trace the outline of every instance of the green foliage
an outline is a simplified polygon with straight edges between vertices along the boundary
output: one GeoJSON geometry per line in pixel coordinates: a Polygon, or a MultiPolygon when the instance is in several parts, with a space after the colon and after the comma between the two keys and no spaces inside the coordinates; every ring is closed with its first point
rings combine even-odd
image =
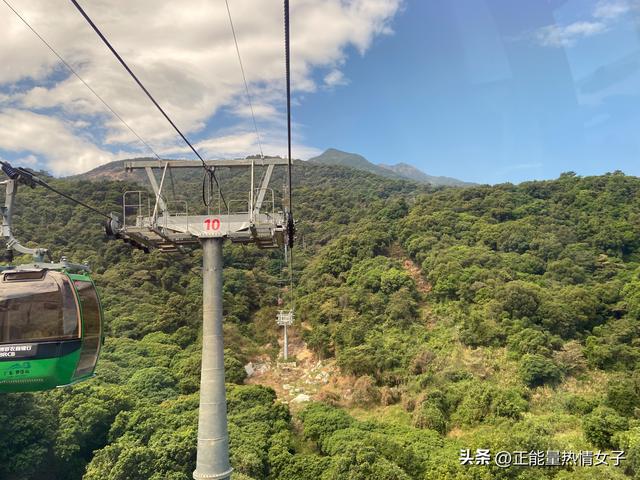
{"type": "MultiPolygon", "coordinates": [[[[356,478],[362,479],[375,478],[400,479],[421,478],[424,473],[424,462],[434,447],[440,447],[441,443],[436,433],[429,430],[420,430],[392,425],[383,425],[366,422],[359,422],[347,416],[343,411],[321,404],[313,404],[304,409],[300,417],[306,437],[313,442],[322,456],[310,458],[312,466],[325,467],[320,478],[328,480],[335,478],[345,479],[356,478]],[[323,420],[332,427],[323,430],[321,434],[307,434],[320,425],[323,420]]],[[[291,472],[291,463],[283,471],[291,472]]],[[[312,478],[292,475],[292,478],[312,478]]],[[[289,460],[296,465],[295,457],[289,460]]]]}
{"type": "Polygon", "coordinates": [[[118,387],[103,387],[90,384],[83,384],[67,392],[68,396],[60,407],[58,429],[53,447],[57,458],[66,465],[66,470],[72,475],[78,473],[91,458],[94,451],[104,446],[107,442],[107,437],[112,424],[119,413],[133,406],[133,398],[118,387]]]}
{"type": "Polygon", "coordinates": [[[541,355],[528,353],[523,356],[520,362],[519,371],[522,380],[528,385],[532,387],[539,386],[548,383],[553,384],[559,381],[561,375],[560,370],[553,361],[541,355]]]}
{"type": "Polygon", "coordinates": [[[353,419],[344,412],[328,405],[317,403],[312,403],[303,410],[299,415],[304,426],[303,431],[303,435],[310,440],[321,444],[325,439],[336,431],[342,429],[347,428],[353,423],[353,419]]]}
{"type": "Polygon", "coordinates": [[[583,346],[577,341],[573,340],[565,343],[559,351],[554,352],[553,357],[554,361],[559,367],[564,375],[577,375],[583,373],[587,368],[587,361],[583,352],[583,346]]]}
{"type": "Polygon", "coordinates": [[[621,416],[632,416],[636,408],[640,407],[640,397],[636,382],[632,379],[621,377],[610,379],[607,391],[605,404],[618,412],[621,416]]]}
{"type": "Polygon", "coordinates": [[[380,392],[376,386],[373,377],[366,375],[357,379],[353,388],[352,400],[355,405],[362,406],[367,406],[378,403],[380,399],[380,392]]]}
{"type": "Polygon", "coordinates": [[[149,367],[137,371],[129,380],[127,384],[132,394],[137,397],[141,397],[153,403],[160,403],[165,400],[173,398],[177,395],[176,386],[177,383],[170,369],[163,367],[149,367]]]}
{"type": "Polygon", "coordinates": [[[247,374],[243,364],[237,357],[235,357],[229,349],[225,349],[224,365],[225,371],[225,380],[231,383],[242,384],[246,378],[247,374]]]}
{"type": "Polygon", "coordinates": [[[462,382],[458,388],[462,390],[463,394],[452,415],[452,420],[460,425],[475,426],[489,419],[504,418],[519,420],[528,409],[528,403],[520,391],[514,388],[498,388],[486,382],[481,383],[475,382],[462,382]]]}
{"type": "Polygon", "coordinates": [[[583,427],[586,439],[594,445],[601,448],[613,448],[612,439],[615,433],[625,431],[628,427],[628,420],[621,416],[611,408],[602,406],[595,409],[588,415],[584,418],[583,427]]]}
{"type": "Polygon", "coordinates": [[[447,430],[447,424],[445,416],[441,410],[435,405],[429,402],[425,402],[414,410],[413,415],[413,425],[418,428],[434,430],[443,435],[447,430]]]}
{"type": "Polygon", "coordinates": [[[526,328],[510,336],[507,344],[511,350],[520,355],[531,354],[539,354],[545,356],[549,356],[551,353],[551,347],[559,342],[554,342],[553,337],[543,330],[531,328],[526,328]]]}
{"type": "MultiPolygon", "coordinates": [[[[595,447],[628,449],[630,475],[638,475],[637,388],[635,373],[640,357],[640,236],[640,180],[619,174],[582,178],[569,173],[554,181],[436,190],[339,168],[301,164],[294,169],[299,235],[295,264],[297,317],[304,321],[303,339],[323,360],[334,356],[342,373],[358,376],[352,397],[375,421],[358,421],[339,408],[313,403],[301,411],[292,423],[289,412],[266,387],[240,385],[245,379],[243,364],[259,355],[275,353],[277,332],[273,321],[283,277],[281,253],[225,244],[225,360],[232,461],[238,478],[299,480],[440,478],[463,479],[587,478],[595,470],[570,472],[526,469],[468,468],[458,465],[459,449],[480,446],[498,450],[563,449],[582,444],[581,434],[595,447]],[[529,389],[542,385],[557,386],[532,393],[529,389]],[[402,421],[384,418],[392,410],[402,421]],[[393,406],[370,412],[379,403],[393,406]]],[[[16,231],[19,237],[92,265],[105,309],[107,338],[96,378],[89,383],[36,395],[12,395],[0,398],[0,477],[10,479],[95,480],[188,480],[194,470],[200,364],[201,254],[145,255],[117,242],[102,243],[99,223],[76,206],[54,201],[50,192],[20,190],[16,231]]],[[[58,187],[106,210],[119,211],[121,191],[138,188],[121,182],[51,180],[58,187]]],[[[177,174],[178,189],[197,197],[199,184],[177,174]]],[[[243,180],[220,171],[230,189],[243,180]]],[[[602,478],[620,478],[621,471],[600,470],[602,478]]]]}
{"type": "Polygon", "coordinates": [[[621,450],[625,451],[626,460],[625,465],[627,472],[631,474],[636,479],[640,473],[640,427],[633,427],[627,431],[620,433],[616,436],[615,441],[621,450]]]}
{"type": "Polygon", "coordinates": [[[48,464],[50,446],[55,436],[56,420],[56,412],[51,409],[43,399],[25,394],[20,395],[0,395],[0,478],[13,478],[20,480],[33,478],[45,472],[51,468],[48,464]]]}

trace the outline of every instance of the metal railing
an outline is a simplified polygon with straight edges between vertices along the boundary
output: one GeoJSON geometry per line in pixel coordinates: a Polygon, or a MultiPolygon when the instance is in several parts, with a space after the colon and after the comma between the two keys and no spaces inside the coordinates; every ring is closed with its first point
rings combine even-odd
{"type": "Polygon", "coordinates": [[[144,220],[146,218],[150,218],[151,209],[149,192],[141,190],[137,190],[135,191],[125,191],[123,195],[123,207],[122,221],[124,227],[128,226],[141,227],[146,226],[144,220]],[[135,215],[135,222],[131,223],[126,220],[130,218],[135,215]],[[132,197],[133,199],[128,202],[132,197]]]}
{"type": "MultiPolygon", "coordinates": [[[[122,215],[123,227],[148,228],[152,230],[162,229],[170,231],[179,225],[178,230],[188,230],[196,217],[201,217],[203,213],[193,213],[189,211],[189,205],[186,200],[178,199],[169,200],[164,196],[159,196],[145,190],[133,190],[124,192],[122,204],[122,215]],[[164,209],[158,212],[158,198],[162,199],[164,209]],[[152,211],[156,211],[156,217],[152,217],[152,211]]],[[[260,194],[262,199],[259,211],[250,212],[251,202],[244,194],[242,198],[231,198],[227,200],[226,215],[231,217],[236,216],[236,222],[239,216],[246,216],[248,222],[255,223],[258,229],[275,227],[278,216],[282,212],[276,212],[275,191],[270,188],[256,188],[254,191],[256,199],[260,194]]],[[[207,209],[206,215],[220,216],[220,213],[211,212],[216,207],[207,209]]]]}
{"type": "Polygon", "coordinates": [[[227,214],[230,215],[235,214],[233,215],[244,214],[249,214],[249,201],[245,199],[231,199],[227,201],[228,210],[227,208],[227,214]],[[233,209],[231,205],[242,205],[237,209],[233,209]]]}
{"type": "Polygon", "coordinates": [[[189,217],[188,204],[186,200],[175,200],[169,201],[165,200],[166,209],[163,213],[163,228],[167,229],[168,225],[168,220],[171,216],[176,217],[185,217],[186,227],[188,230],[190,221],[189,217]],[[172,208],[172,205],[176,205],[175,209],[172,208]]]}
{"type": "Polygon", "coordinates": [[[256,188],[254,196],[258,198],[261,194],[263,198],[260,210],[256,213],[264,212],[265,213],[275,214],[275,191],[271,188],[256,188]],[[265,209],[265,205],[271,206],[269,209],[265,209]],[[268,198],[264,198],[265,196],[268,198]]]}

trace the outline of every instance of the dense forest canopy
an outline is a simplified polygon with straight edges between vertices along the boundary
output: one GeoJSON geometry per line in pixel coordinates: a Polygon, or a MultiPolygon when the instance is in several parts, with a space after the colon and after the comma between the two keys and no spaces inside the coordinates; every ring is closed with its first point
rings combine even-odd
{"type": "MultiPolygon", "coordinates": [[[[275,313],[286,273],[281,253],[225,244],[225,338],[231,459],[236,479],[328,480],[339,479],[525,479],[640,478],[640,343],[640,179],[618,173],[582,178],[570,172],[553,181],[437,189],[339,167],[299,164],[294,169],[294,197],[299,236],[294,265],[298,325],[309,348],[320,358],[334,363],[352,386],[349,396],[326,392],[301,409],[289,409],[268,386],[246,385],[243,365],[260,354],[278,355],[275,313]],[[534,468],[460,465],[461,448],[517,451],[626,451],[621,466],[534,468]]],[[[201,298],[200,251],[170,255],[141,252],[119,242],[104,242],[98,218],[46,191],[21,188],[16,216],[18,238],[92,265],[106,313],[106,341],[95,380],[50,392],[0,396],[0,479],[188,480],[195,466],[199,374],[201,298]]],[[[119,211],[122,192],[139,188],[130,182],[96,179],[50,180],[56,187],[104,210],[119,211]]],[[[200,179],[177,174],[178,190],[197,198],[200,179]]],[[[226,174],[223,184],[233,187],[245,179],[226,174]]]]}

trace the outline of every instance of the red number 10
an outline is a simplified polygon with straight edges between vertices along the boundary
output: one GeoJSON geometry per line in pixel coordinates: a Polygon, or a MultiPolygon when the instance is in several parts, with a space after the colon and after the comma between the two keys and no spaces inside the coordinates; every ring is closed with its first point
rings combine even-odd
{"type": "Polygon", "coordinates": [[[204,221],[205,229],[210,231],[213,230],[219,230],[221,224],[219,219],[215,218],[213,219],[205,219],[204,221]]]}

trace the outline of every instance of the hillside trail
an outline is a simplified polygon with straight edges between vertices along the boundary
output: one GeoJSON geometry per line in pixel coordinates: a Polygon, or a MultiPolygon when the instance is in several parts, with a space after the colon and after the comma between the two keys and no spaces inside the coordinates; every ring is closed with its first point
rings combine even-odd
{"type": "Polygon", "coordinates": [[[407,254],[399,244],[393,243],[389,248],[389,256],[392,258],[401,262],[403,267],[415,282],[418,292],[424,295],[428,294],[431,290],[432,286],[424,277],[422,270],[407,254]]]}
{"type": "Polygon", "coordinates": [[[436,326],[437,318],[433,314],[430,306],[426,299],[432,288],[431,283],[427,281],[420,266],[413,261],[399,244],[395,243],[389,247],[389,255],[393,258],[401,262],[402,266],[415,282],[416,288],[420,295],[419,304],[420,317],[428,329],[432,329],[436,326]]]}

